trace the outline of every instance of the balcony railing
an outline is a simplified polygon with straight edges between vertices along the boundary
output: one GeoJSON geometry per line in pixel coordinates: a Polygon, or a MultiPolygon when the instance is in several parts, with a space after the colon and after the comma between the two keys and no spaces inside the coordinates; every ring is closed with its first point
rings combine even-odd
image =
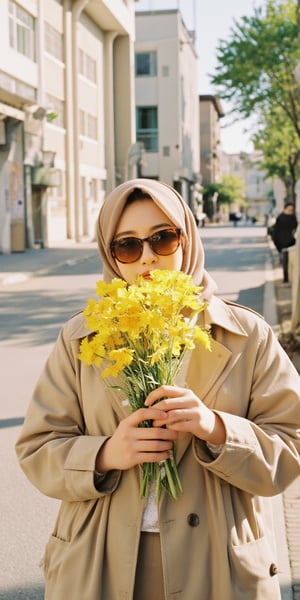
{"type": "Polygon", "coordinates": [[[157,130],[153,131],[154,130],[150,131],[143,131],[137,132],[137,141],[142,142],[144,145],[145,152],[154,153],[154,152],[158,152],[158,132],[157,130]]]}

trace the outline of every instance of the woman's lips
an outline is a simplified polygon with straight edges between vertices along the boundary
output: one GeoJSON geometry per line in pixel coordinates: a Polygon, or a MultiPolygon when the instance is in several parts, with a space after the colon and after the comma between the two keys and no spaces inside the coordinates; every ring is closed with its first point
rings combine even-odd
{"type": "Polygon", "coordinates": [[[151,279],[151,272],[149,271],[145,271],[147,272],[142,273],[142,276],[143,278],[149,280],[147,279],[151,279]]]}

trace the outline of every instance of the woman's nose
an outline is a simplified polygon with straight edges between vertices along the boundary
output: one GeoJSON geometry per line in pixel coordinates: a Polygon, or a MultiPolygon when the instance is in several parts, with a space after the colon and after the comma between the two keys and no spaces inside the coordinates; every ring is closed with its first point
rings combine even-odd
{"type": "Polygon", "coordinates": [[[143,246],[143,250],[141,258],[141,261],[144,263],[150,264],[157,261],[158,257],[157,256],[151,248],[151,247],[149,243],[150,242],[144,241],[143,246]]]}

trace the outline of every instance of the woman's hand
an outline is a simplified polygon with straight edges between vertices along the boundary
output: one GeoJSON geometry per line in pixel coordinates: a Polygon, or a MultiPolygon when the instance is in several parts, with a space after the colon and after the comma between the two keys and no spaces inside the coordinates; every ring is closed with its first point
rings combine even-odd
{"type": "Polygon", "coordinates": [[[179,432],[189,432],[199,438],[207,442],[217,445],[225,443],[226,435],[224,424],[218,414],[212,411],[189,389],[173,386],[161,386],[150,393],[145,401],[145,405],[150,407],[155,403],[155,408],[166,413],[166,417],[154,419],[153,425],[156,427],[166,426],[167,430],[173,430],[179,432]]]}
{"type": "Polygon", "coordinates": [[[159,422],[164,421],[168,416],[167,412],[152,407],[139,409],[121,421],[113,435],[105,443],[100,449],[96,459],[95,470],[102,473],[114,469],[126,470],[138,464],[146,462],[160,462],[170,457],[173,446],[173,441],[177,439],[178,433],[174,430],[163,428],[157,424],[152,427],[139,427],[140,423],[146,420],[153,420],[153,422],[159,422]]]}

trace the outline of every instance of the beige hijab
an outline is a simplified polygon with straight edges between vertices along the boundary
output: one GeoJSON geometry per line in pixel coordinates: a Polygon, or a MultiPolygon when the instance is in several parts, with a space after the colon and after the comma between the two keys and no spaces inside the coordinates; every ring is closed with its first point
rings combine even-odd
{"type": "Polygon", "coordinates": [[[145,193],[149,194],[155,203],[169,218],[174,225],[182,229],[184,237],[182,271],[191,275],[196,284],[201,284],[204,288],[202,296],[208,301],[217,288],[216,284],[204,269],[204,253],[202,244],[193,214],[187,204],[176,190],[164,183],[154,180],[141,178],[124,182],[112,191],[106,198],[100,210],[97,222],[96,231],[97,241],[104,268],[103,276],[106,281],[110,281],[116,277],[121,277],[118,267],[112,256],[109,248],[128,197],[137,187],[145,193]]]}

